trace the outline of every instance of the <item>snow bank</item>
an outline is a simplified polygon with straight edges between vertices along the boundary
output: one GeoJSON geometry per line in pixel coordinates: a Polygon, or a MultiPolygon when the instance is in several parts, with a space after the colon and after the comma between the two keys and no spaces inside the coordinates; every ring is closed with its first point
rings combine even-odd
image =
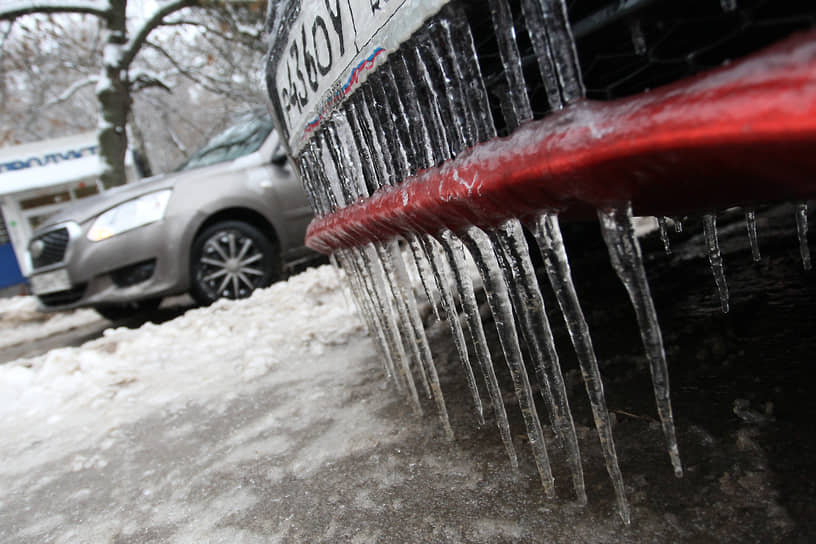
{"type": "MultiPolygon", "coordinates": [[[[274,371],[281,363],[304,354],[319,356],[326,346],[346,343],[351,336],[363,333],[362,324],[344,297],[338,273],[330,265],[310,270],[267,289],[256,291],[251,298],[240,301],[222,300],[207,308],[195,309],[176,319],[158,326],[149,323],[138,329],[119,328],[106,330],[103,337],[76,348],[57,349],[37,358],[16,361],[0,367],[0,427],[6,437],[25,430],[25,435],[47,434],[65,426],[101,429],[136,419],[155,409],[172,411],[202,398],[223,398],[233,385],[244,389],[259,377],[274,371]],[[99,418],[104,418],[104,426],[99,425],[99,418]]],[[[8,306],[25,308],[27,303],[16,301],[8,306]]]]}

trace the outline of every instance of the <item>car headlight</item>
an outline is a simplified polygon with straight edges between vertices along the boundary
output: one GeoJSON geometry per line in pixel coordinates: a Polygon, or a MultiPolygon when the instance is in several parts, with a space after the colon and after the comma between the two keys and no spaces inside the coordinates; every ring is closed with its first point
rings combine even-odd
{"type": "Polygon", "coordinates": [[[87,238],[91,241],[100,241],[147,224],[155,222],[163,218],[167,207],[172,190],[168,189],[151,193],[145,195],[123,203],[105,212],[96,218],[87,234],[87,238]]]}

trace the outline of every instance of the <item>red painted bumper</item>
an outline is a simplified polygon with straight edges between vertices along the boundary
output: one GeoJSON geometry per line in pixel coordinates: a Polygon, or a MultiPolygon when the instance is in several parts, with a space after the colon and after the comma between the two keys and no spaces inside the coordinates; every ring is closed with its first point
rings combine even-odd
{"type": "Polygon", "coordinates": [[[544,119],[525,124],[508,137],[480,144],[441,166],[422,172],[393,189],[379,191],[369,199],[313,221],[307,233],[307,246],[322,252],[388,238],[403,232],[435,232],[444,226],[455,231],[468,225],[491,226],[511,217],[522,218],[551,208],[576,217],[632,199],[636,213],[643,215],[673,215],[762,201],[801,199],[816,195],[816,33],[808,31],[743,60],[652,92],[613,102],[583,101],[544,119]]]}

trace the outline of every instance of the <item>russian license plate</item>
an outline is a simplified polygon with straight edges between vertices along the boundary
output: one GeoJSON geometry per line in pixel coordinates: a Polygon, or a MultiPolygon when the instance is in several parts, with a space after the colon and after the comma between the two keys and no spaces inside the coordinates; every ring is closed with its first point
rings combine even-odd
{"type": "Polygon", "coordinates": [[[274,80],[273,85],[284,123],[289,134],[289,142],[292,149],[296,149],[306,136],[353,88],[364,80],[367,71],[393,51],[419,27],[426,18],[434,14],[450,0],[301,0],[300,15],[291,23],[287,37],[278,37],[272,56],[274,80]]]}
{"type": "Polygon", "coordinates": [[[30,287],[33,294],[37,295],[66,290],[71,288],[70,278],[66,269],[60,269],[49,272],[34,275],[29,278],[30,287]]]}

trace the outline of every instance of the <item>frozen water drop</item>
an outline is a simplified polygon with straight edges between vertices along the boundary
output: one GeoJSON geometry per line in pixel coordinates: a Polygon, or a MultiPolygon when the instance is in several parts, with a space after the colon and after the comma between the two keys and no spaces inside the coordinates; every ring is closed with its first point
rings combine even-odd
{"type": "Polygon", "coordinates": [[[728,313],[729,309],[729,294],[724,271],[724,265],[719,245],[716,223],[716,216],[713,214],[707,214],[703,216],[704,231],[710,264],[717,288],[721,304],[722,313],[728,313]]]}

